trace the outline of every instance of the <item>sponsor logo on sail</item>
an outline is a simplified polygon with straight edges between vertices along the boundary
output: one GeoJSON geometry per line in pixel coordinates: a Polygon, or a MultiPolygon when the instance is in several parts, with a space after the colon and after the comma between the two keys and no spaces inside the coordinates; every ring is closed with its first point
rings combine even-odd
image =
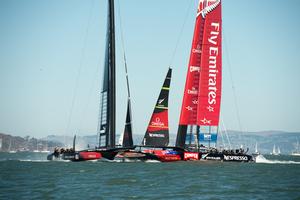
{"type": "Polygon", "coordinates": [[[190,66],[190,72],[194,72],[195,71],[200,72],[200,67],[198,66],[190,66]]]}
{"type": "Polygon", "coordinates": [[[201,45],[199,44],[198,43],[197,47],[192,49],[192,53],[199,53],[200,55],[201,51],[201,45]]]}
{"type": "Polygon", "coordinates": [[[162,122],[161,121],[159,117],[156,117],[154,122],[153,120],[151,123],[152,126],[157,126],[162,127],[166,125],[162,122]]]}
{"type": "Polygon", "coordinates": [[[220,28],[220,24],[215,22],[212,22],[211,25],[211,29],[210,36],[208,39],[209,44],[211,44],[211,46],[209,48],[209,60],[208,58],[209,65],[208,84],[208,103],[209,105],[213,105],[217,103],[216,96],[217,98],[217,78],[218,74],[217,65],[219,65],[219,63],[217,63],[217,58],[219,53],[218,42],[217,44],[220,28]]]}
{"type": "Polygon", "coordinates": [[[198,94],[198,90],[196,89],[194,88],[196,87],[192,87],[191,91],[189,88],[187,91],[188,95],[189,94],[197,95],[198,94]]]}
{"type": "Polygon", "coordinates": [[[149,133],[149,136],[152,137],[158,137],[161,138],[166,136],[164,134],[154,133],[149,133]]]}

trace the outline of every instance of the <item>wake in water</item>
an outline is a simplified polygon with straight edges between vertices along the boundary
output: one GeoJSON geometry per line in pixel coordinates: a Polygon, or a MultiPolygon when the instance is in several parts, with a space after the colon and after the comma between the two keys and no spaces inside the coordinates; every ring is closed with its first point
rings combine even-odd
{"type": "Polygon", "coordinates": [[[259,155],[255,158],[255,162],[257,163],[272,164],[300,164],[300,162],[293,161],[289,161],[275,160],[270,160],[266,159],[263,155],[259,155]]]}

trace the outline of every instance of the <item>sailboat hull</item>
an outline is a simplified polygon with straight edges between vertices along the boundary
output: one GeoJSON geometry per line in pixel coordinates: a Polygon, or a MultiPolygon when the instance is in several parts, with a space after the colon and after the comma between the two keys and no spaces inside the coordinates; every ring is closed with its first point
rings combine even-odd
{"type": "Polygon", "coordinates": [[[83,161],[94,160],[98,160],[102,158],[102,154],[100,152],[90,151],[81,151],[77,152],[78,151],[74,152],[69,152],[58,154],[53,153],[48,155],[47,158],[47,160],[53,161],[57,160],[61,160],[78,161],[83,161]]]}
{"type": "Polygon", "coordinates": [[[114,160],[124,162],[145,162],[150,160],[154,160],[159,161],[159,158],[153,154],[143,152],[139,151],[130,150],[128,151],[120,152],[115,156],[114,160]]]}
{"type": "Polygon", "coordinates": [[[155,155],[156,157],[157,155],[158,160],[162,162],[169,162],[180,161],[182,160],[182,156],[180,152],[173,150],[156,150],[150,149],[148,150],[144,150],[143,152],[155,155]]]}

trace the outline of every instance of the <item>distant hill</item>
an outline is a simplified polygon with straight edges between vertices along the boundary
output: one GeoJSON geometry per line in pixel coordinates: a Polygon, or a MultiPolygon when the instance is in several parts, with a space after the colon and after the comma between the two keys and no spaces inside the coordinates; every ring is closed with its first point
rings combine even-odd
{"type": "Polygon", "coordinates": [[[24,137],[14,136],[12,136],[8,134],[0,133],[0,152],[17,151],[22,151],[47,150],[47,149],[51,150],[56,146],[62,146],[62,143],[58,141],[57,142],[53,141],[48,141],[44,139],[39,139],[28,136],[24,137]]]}
{"type": "MultiPolygon", "coordinates": [[[[295,148],[298,139],[300,143],[300,132],[269,131],[251,132],[244,132],[242,133],[238,131],[231,130],[227,131],[229,140],[232,148],[239,148],[243,144],[246,148],[248,147],[250,152],[254,151],[256,142],[258,145],[258,150],[264,154],[268,154],[272,151],[274,143],[280,149],[283,154],[290,154],[295,148]]],[[[72,147],[73,143],[73,136],[50,135],[43,139],[30,138],[29,136],[23,138],[21,137],[15,137],[5,134],[0,134],[0,141],[2,138],[2,148],[0,148],[0,151],[8,151],[10,141],[12,141],[11,150],[17,150],[21,149],[34,150],[38,147],[41,150],[47,147],[51,151],[55,146],[60,147],[72,147]]],[[[76,141],[76,148],[77,150],[89,148],[94,148],[98,143],[96,135],[90,135],[86,136],[77,136],[76,141]]],[[[229,148],[229,143],[227,137],[225,133],[219,133],[218,138],[218,142],[217,146],[225,147],[229,148]]],[[[134,144],[141,144],[142,138],[143,140],[143,135],[134,135],[134,144]]],[[[174,145],[176,137],[176,134],[170,133],[170,145],[174,145]]]]}

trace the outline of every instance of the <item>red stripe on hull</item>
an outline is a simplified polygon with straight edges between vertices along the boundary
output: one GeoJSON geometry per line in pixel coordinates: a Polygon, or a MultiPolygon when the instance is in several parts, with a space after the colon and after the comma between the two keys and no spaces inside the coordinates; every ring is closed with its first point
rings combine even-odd
{"type": "Polygon", "coordinates": [[[94,160],[101,159],[102,157],[101,153],[97,152],[80,152],[79,155],[80,159],[83,160],[94,160]]]}
{"type": "Polygon", "coordinates": [[[166,150],[144,150],[145,153],[149,153],[153,154],[157,156],[161,162],[169,162],[180,161],[182,160],[180,155],[178,154],[176,153],[178,152],[166,150]],[[169,153],[172,152],[171,154],[169,153]]]}

